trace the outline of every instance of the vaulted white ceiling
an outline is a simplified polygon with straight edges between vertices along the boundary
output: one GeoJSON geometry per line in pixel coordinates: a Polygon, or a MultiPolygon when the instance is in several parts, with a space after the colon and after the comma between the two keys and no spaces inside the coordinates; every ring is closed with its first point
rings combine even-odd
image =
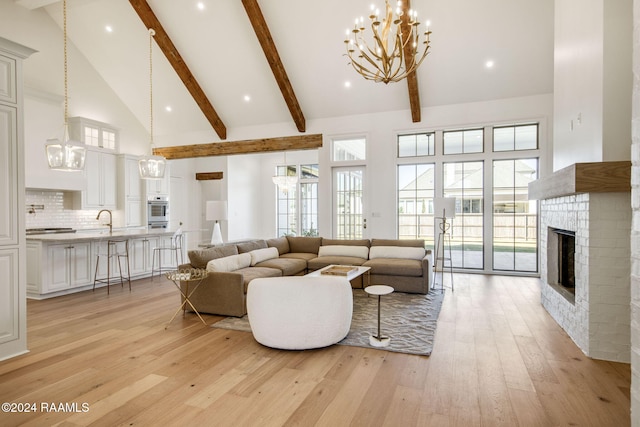
{"type": "MultiPolygon", "coordinates": [[[[412,0],[412,7],[418,11],[422,21],[429,20],[433,31],[431,52],[419,70],[418,77],[422,108],[547,93],[553,92],[553,0],[412,0]],[[485,67],[487,59],[496,63],[490,70],[485,67]]],[[[149,4],[228,129],[291,121],[292,134],[297,133],[292,119],[240,0],[201,0],[205,10],[198,10],[197,0],[148,0],[149,4]]],[[[258,0],[307,122],[314,119],[410,109],[406,82],[386,85],[363,80],[349,65],[344,53],[344,34],[355,18],[367,13],[371,0],[326,0],[319,2],[304,0],[258,0]]],[[[68,33],[71,40],[144,126],[149,123],[149,61],[148,32],[128,0],[68,0],[68,33]],[[108,24],[113,32],[104,30],[108,24]]],[[[218,140],[210,125],[154,41],[154,132],[159,135],[211,131],[212,137],[208,142],[218,140]],[[173,107],[171,114],[163,110],[166,105],[173,107]]],[[[62,26],[62,3],[49,0],[18,0],[32,7],[44,6],[51,17],[62,26]]],[[[380,8],[385,4],[382,0],[374,0],[380,8]]],[[[428,126],[428,115],[421,120],[428,126]]]]}

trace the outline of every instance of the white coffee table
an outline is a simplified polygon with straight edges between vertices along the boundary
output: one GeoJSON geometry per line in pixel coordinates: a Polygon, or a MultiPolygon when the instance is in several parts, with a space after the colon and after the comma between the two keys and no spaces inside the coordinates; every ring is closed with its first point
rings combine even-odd
{"type": "Polygon", "coordinates": [[[370,336],[370,345],[377,347],[387,347],[390,343],[390,337],[384,336],[381,335],[380,324],[380,299],[382,295],[386,295],[391,293],[395,290],[391,286],[383,285],[372,285],[374,286],[369,286],[364,289],[367,294],[372,295],[378,295],[378,325],[377,336],[370,336]]]}
{"type": "Polygon", "coordinates": [[[370,283],[370,273],[371,267],[357,266],[345,266],[329,265],[325,267],[314,271],[304,276],[307,277],[320,277],[326,275],[326,272],[334,267],[347,267],[353,269],[348,274],[344,275],[340,275],[337,277],[346,277],[350,282],[354,279],[360,276],[365,275],[366,279],[366,285],[363,279],[363,287],[368,287],[370,283]]]}

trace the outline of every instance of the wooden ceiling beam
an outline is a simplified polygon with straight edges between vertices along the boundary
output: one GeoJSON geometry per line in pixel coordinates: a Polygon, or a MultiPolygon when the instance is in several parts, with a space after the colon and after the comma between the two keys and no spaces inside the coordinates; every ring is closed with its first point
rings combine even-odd
{"type": "Polygon", "coordinates": [[[224,142],[153,148],[153,154],[163,156],[169,160],[204,157],[255,153],[294,150],[299,150],[314,149],[322,147],[322,134],[311,134],[307,135],[302,135],[286,137],[268,138],[230,142],[224,142]]]}
{"type": "MultiPolygon", "coordinates": [[[[411,113],[413,122],[416,123],[421,121],[421,110],[419,90],[417,76],[416,72],[414,71],[407,76],[408,93],[409,97],[411,113]]],[[[410,33],[411,28],[407,23],[408,21],[409,11],[411,7],[410,0],[406,0],[402,2],[403,14],[401,18],[404,25],[402,25],[403,39],[406,40],[410,33]]],[[[413,55],[412,48],[408,42],[404,48],[405,66],[408,66],[410,59],[413,55]]]]}
{"type": "Polygon", "coordinates": [[[195,176],[196,180],[219,180],[223,179],[223,172],[202,172],[200,173],[196,173],[195,176]]]}
{"type": "Polygon", "coordinates": [[[179,53],[146,0],[128,0],[146,27],[155,31],[154,39],[169,61],[172,66],[211,125],[221,139],[226,139],[226,127],[205,94],[179,53]]]}
{"type": "Polygon", "coordinates": [[[267,60],[297,128],[301,132],[306,132],[306,121],[283,64],[281,60],[267,24],[259,6],[257,0],[241,0],[267,60]]]}

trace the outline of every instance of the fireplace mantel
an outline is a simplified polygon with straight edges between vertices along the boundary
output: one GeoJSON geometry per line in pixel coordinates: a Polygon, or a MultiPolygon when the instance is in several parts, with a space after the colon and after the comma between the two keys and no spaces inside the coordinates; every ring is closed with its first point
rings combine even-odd
{"type": "Polygon", "coordinates": [[[559,170],[548,176],[529,183],[528,190],[530,200],[542,200],[582,193],[625,192],[631,192],[631,161],[612,161],[607,162],[577,163],[559,170]]]}

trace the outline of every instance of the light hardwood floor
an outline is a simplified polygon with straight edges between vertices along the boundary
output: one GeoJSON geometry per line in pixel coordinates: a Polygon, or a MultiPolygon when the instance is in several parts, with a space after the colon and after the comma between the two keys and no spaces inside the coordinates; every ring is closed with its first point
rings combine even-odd
{"type": "MultiPolygon", "coordinates": [[[[447,290],[439,320],[433,354],[429,358],[339,345],[312,351],[279,351],[259,346],[248,333],[205,327],[194,314],[179,315],[166,331],[164,326],[179,304],[177,288],[164,279],[135,281],[132,292],[113,286],[109,297],[104,289],[28,303],[28,338],[30,353],[0,363],[0,402],[36,403],[38,413],[0,413],[0,426],[26,425],[175,426],[338,426],[351,425],[374,426],[621,426],[630,425],[630,365],[588,359],[540,306],[538,279],[457,274],[454,292],[447,290]],[[76,403],[80,412],[40,412],[41,403],[76,403]],[[88,403],[88,412],[81,412],[83,403],[88,403]]],[[[204,315],[209,324],[222,318],[204,315]]]]}

